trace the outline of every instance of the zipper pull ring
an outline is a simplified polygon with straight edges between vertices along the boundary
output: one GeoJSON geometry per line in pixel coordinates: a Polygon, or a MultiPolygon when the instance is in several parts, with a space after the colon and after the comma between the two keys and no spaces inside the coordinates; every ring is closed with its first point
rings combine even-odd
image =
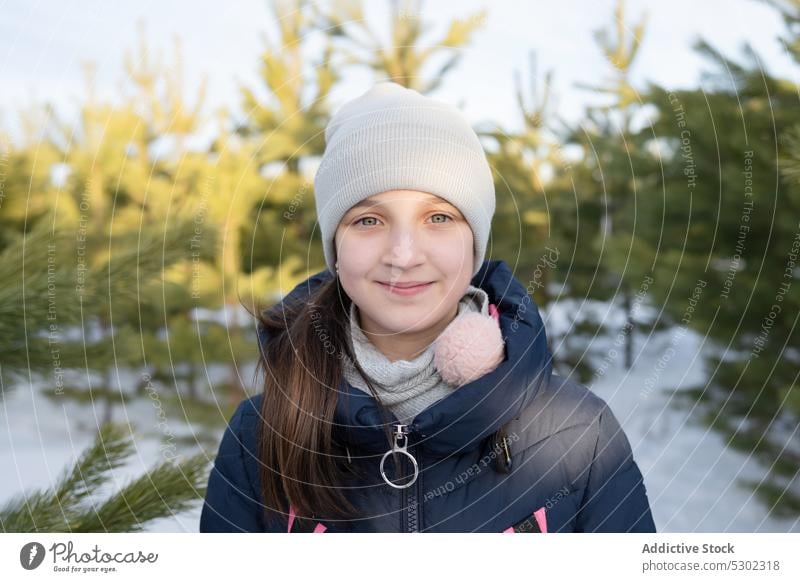
{"type": "Polygon", "coordinates": [[[380,463],[380,473],[386,483],[392,487],[398,489],[403,489],[412,485],[417,479],[419,472],[417,461],[407,450],[408,442],[408,425],[400,424],[396,424],[394,434],[394,443],[391,449],[384,453],[380,463]],[[407,483],[402,485],[398,485],[391,481],[387,476],[384,469],[385,462],[389,455],[395,453],[402,453],[410,459],[414,471],[413,478],[407,483]]]}

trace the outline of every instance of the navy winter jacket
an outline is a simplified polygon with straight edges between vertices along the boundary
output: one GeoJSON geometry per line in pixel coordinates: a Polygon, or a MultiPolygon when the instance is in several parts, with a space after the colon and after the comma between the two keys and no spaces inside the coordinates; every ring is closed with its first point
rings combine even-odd
{"type": "MultiPolygon", "coordinates": [[[[484,289],[498,309],[506,350],[505,359],[495,370],[462,387],[419,413],[410,426],[394,426],[393,431],[405,432],[407,450],[417,461],[419,473],[412,486],[400,489],[389,486],[378,471],[381,457],[390,447],[382,427],[376,399],[343,381],[335,415],[335,427],[349,425],[350,431],[334,429],[334,440],[345,447],[353,463],[358,463],[366,476],[356,483],[345,483],[347,497],[364,513],[362,519],[343,521],[320,519],[317,531],[349,532],[656,532],[641,472],[633,458],[629,441],[606,403],[582,385],[553,374],[544,326],[537,307],[503,260],[486,261],[470,283],[484,289]]],[[[273,511],[265,520],[259,482],[256,440],[262,394],[241,402],[225,432],[210,476],[200,522],[200,532],[286,532],[290,526],[287,514],[273,511]]],[[[323,270],[296,287],[283,301],[301,300],[332,273],[323,270]]],[[[403,457],[407,471],[412,472],[411,460],[403,457]]],[[[269,341],[261,329],[260,342],[269,341]]]]}

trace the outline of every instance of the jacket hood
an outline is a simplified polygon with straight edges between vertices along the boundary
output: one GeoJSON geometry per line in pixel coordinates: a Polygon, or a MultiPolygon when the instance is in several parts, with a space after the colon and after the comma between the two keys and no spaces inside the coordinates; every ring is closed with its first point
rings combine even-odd
{"type": "MultiPolygon", "coordinates": [[[[499,322],[506,347],[504,361],[491,372],[463,386],[419,413],[410,426],[410,441],[422,444],[428,454],[440,456],[466,452],[479,446],[483,440],[521,413],[532,401],[542,386],[546,386],[552,373],[552,357],[549,351],[545,329],[537,306],[524,287],[513,275],[508,265],[503,260],[486,260],[471,280],[471,284],[484,290],[500,313],[499,322]]],[[[352,444],[365,452],[384,453],[391,445],[387,442],[380,406],[373,396],[365,393],[342,379],[334,420],[334,432],[336,439],[352,444]]],[[[281,300],[280,304],[306,300],[319,284],[334,276],[329,270],[324,270],[303,281],[281,300]]],[[[259,341],[263,346],[270,338],[259,325],[259,341]]],[[[391,422],[397,423],[396,417],[387,410],[391,422]]]]}

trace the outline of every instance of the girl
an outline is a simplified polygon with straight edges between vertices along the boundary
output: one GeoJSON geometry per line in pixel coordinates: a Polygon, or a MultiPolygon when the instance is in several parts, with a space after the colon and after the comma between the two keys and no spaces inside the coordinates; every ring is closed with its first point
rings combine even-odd
{"type": "Polygon", "coordinates": [[[643,480],[627,438],[606,403],[581,385],[554,375],[545,330],[536,306],[503,260],[483,260],[496,203],[491,171],[476,134],[458,110],[392,83],[381,83],[340,109],[325,129],[326,149],[315,178],[315,200],[327,267],[292,290],[278,305],[259,315],[260,370],[264,372],[264,393],[241,403],[224,434],[208,484],[199,531],[301,532],[488,532],[655,531],[643,480]]]}

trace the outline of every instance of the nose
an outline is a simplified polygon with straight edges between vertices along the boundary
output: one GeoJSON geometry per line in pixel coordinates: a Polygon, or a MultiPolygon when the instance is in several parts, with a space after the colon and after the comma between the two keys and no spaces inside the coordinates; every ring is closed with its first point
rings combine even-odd
{"type": "Polygon", "coordinates": [[[424,256],[414,234],[405,228],[393,234],[390,240],[390,246],[383,259],[385,265],[389,266],[392,270],[392,276],[399,276],[404,272],[425,261],[424,256]]]}

